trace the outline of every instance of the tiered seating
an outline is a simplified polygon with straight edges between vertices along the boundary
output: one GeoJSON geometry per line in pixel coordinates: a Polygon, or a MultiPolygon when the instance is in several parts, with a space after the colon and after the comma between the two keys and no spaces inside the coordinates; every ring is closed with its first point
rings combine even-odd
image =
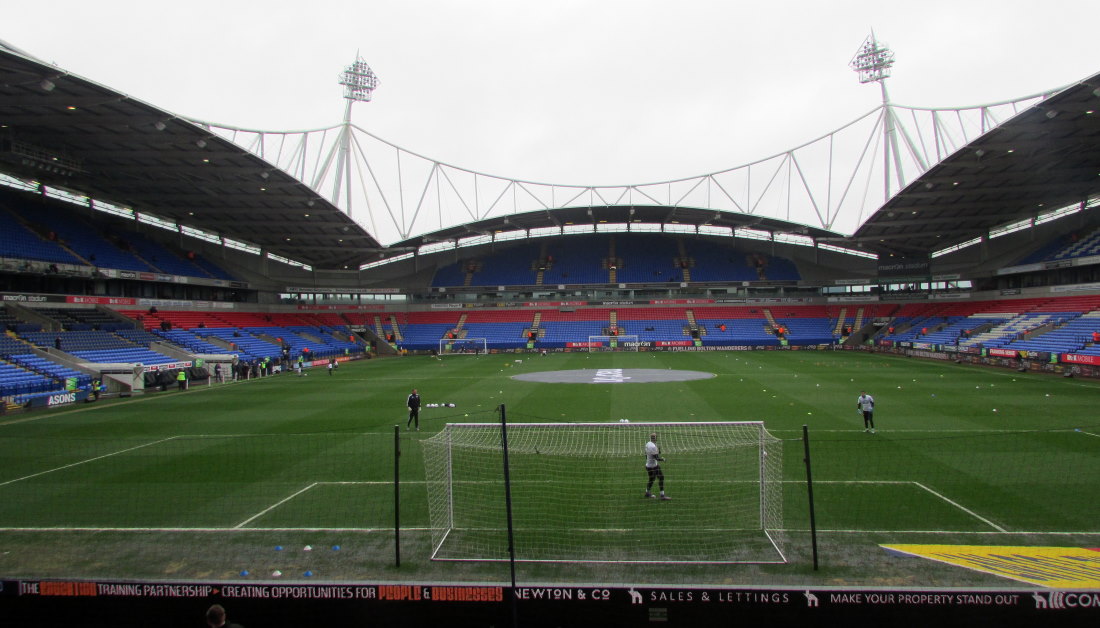
{"type": "MultiPolygon", "coordinates": [[[[835,342],[837,338],[835,332],[838,322],[830,316],[828,309],[824,306],[780,306],[770,310],[776,322],[787,330],[786,338],[790,344],[829,344],[835,342]]],[[[854,316],[850,318],[846,316],[846,322],[850,323],[854,322],[854,316]]]]}
{"type": "Polygon", "coordinates": [[[636,283],[674,281],[682,280],[682,273],[674,264],[674,260],[679,254],[675,240],[667,236],[643,234],[634,234],[627,236],[620,236],[615,238],[615,254],[623,262],[617,269],[616,282],[636,283]]]}
{"type": "Polygon", "coordinates": [[[65,330],[74,331],[82,331],[95,330],[112,331],[120,329],[132,329],[130,325],[93,308],[36,308],[35,312],[51,319],[62,325],[65,330]]]}
{"type": "MultiPolygon", "coordinates": [[[[472,262],[474,268],[470,286],[535,285],[538,272],[535,263],[541,259],[544,245],[546,257],[552,260],[543,274],[542,284],[605,284],[611,281],[606,261],[611,255],[611,238],[614,237],[614,257],[622,261],[616,265],[615,282],[633,283],[678,282],[684,280],[683,270],[674,263],[680,254],[676,238],[666,234],[624,233],[571,236],[564,240],[517,243],[504,250],[484,254],[472,262]]],[[[690,269],[692,281],[798,281],[801,275],[790,259],[747,253],[710,240],[690,240],[685,247],[686,256],[696,262],[690,269]]],[[[465,286],[471,259],[438,267],[432,281],[434,287],[465,286]]]]}
{"type": "Polygon", "coordinates": [[[114,332],[119,336],[136,345],[147,346],[151,343],[156,342],[163,342],[164,338],[145,330],[136,330],[132,329],[121,329],[114,332]]]}
{"type": "Polygon", "coordinates": [[[610,310],[602,308],[588,308],[570,312],[561,312],[557,310],[542,311],[540,327],[546,331],[539,341],[540,346],[553,347],[561,347],[570,342],[587,342],[589,336],[604,335],[609,323],[610,310]]]}
{"type": "Polygon", "coordinates": [[[127,363],[160,364],[174,362],[175,358],[136,345],[115,334],[101,331],[66,331],[64,332],[37,332],[22,334],[24,339],[40,347],[46,348],[55,347],[55,342],[59,340],[61,350],[91,362],[110,363],[127,363]]]}
{"type": "Polygon", "coordinates": [[[362,345],[337,337],[331,329],[314,327],[315,326],[288,326],[284,328],[303,338],[308,342],[313,342],[312,338],[316,338],[326,349],[330,349],[334,355],[343,354],[345,349],[350,353],[363,351],[362,345]]]}
{"type": "Polygon", "coordinates": [[[305,324],[321,327],[326,327],[346,330],[350,321],[339,314],[327,313],[306,313],[297,316],[305,324]]]}
{"type": "Polygon", "coordinates": [[[214,278],[231,281],[238,279],[227,271],[216,264],[204,258],[199,254],[191,262],[214,278]]]}
{"type": "Polygon", "coordinates": [[[943,345],[958,344],[963,348],[1005,348],[1026,351],[1062,353],[1086,352],[1091,349],[1092,331],[1100,331],[1100,315],[1090,314],[1100,308],[1100,294],[1054,298],[1030,298],[945,304],[931,303],[906,305],[898,310],[893,324],[900,326],[907,321],[912,327],[892,335],[886,334],[884,338],[897,341],[913,340],[943,345]],[[983,327],[990,327],[983,332],[974,331],[983,327]],[[928,333],[922,333],[922,328],[928,328],[928,333]]]}
{"type": "Polygon", "coordinates": [[[702,339],[704,344],[722,345],[727,344],[772,346],[780,344],[778,338],[768,331],[768,323],[762,307],[754,306],[716,306],[694,310],[697,323],[706,327],[707,333],[702,339]],[[721,328],[723,324],[726,328],[723,332],[721,328]]]}
{"type": "Polygon", "coordinates": [[[202,327],[231,327],[231,324],[212,313],[206,312],[179,311],[159,312],[153,314],[143,311],[125,310],[119,312],[128,317],[140,321],[146,330],[159,329],[162,322],[170,322],[173,328],[188,329],[202,327]]]}
{"type": "Polygon", "coordinates": [[[100,235],[99,231],[76,213],[47,203],[35,205],[33,212],[24,207],[19,210],[24,220],[42,227],[57,234],[58,238],[71,250],[88,263],[99,267],[148,272],[155,270],[134,256],[131,252],[123,250],[100,235]]]}
{"type": "Polygon", "coordinates": [[[0,358],[0,397],[16,397],[64,389],[64,384],[48,376],[33,371],[4,359],[0,358]]]}
{"type": "Polygon", "coordinates": [[[577,236],[564,241],[549,242],[547,246],[547,256],[554,258],[551,267],[544,272],[543,285],[609,283],[609,271],[600,264],[608,255],[610,242],[608,236],[577,236]]]}
{"type": "Polygon", "coordinates": [[[685,308],[639,307],[641,308],[622,308],[617,310],[617,325],[621,334],[637,335],[640,341],[679,340],[685,339],[684,329],[688,322],[685,308]]]}
{"type": "Polygon", "coordinates": [[[254,336],[267,336],[282,342],[282,346],[289,346],[292,355],[306,354],[318,359],[344,355],[345,349],[359,351],[362,347],[351,343],[339,341],[330,335],[319,331],[315,328],[306,326],[284,327],[270,326],[266,327],[248,327],[243,330],[254,336]],[[311,338],[300,335],[299,333],[308,334],[311,338]]]}
{"type": "MultiPolygon", "coordinates": [[[[438,349],[440,340],[448,332],[452,330],[458,325],[460,313],[451,311],[443,312],[412,312],[408,314],[406,325],[401,328],[401,332],[404,338],[402,345],[412,350],[425,350],[438,349]]],[[[388,320],[389,315],[383,315],[383,321],[388,320]]],[[[368,325],[374,322],[370,321],[368,325]]]]}
{"type": "Polygon", "coordinates": [[[1100,229],[1096,229],[1083,237],[1072,236],[1068,238],[1059,238],[1049,243],[1021,260],[1018,264],[1027,264],[1089,256],[1100,255],[1100,229]]]}
{"type": "Polygon", "coordinates": [[[0,209],[0,231],[4,236],[0,241],[0,257],[4,257],[78,265],[90,264],[99,267],[147,272],[161,272],[198,277],[208,277],[230,280],[236,279],[215,264],[198,256],[193,260],[187,260],[167,246],[151,240],[136,232],[126,232],[121,237],[114,233],[106,233],[69,206],[45,200],[30,200],[19,198],[10,201],[0,209]],[[46,237],[52,233],[54,240],[46,237]]]}
{"type": "MultiPolygon", "coordinates": [[[[281,347],[274,343],[258,338],[247,332],[228,327],[220,327],[218,328],[192,328],[190,331],[201,338],[212,336],[236,345],[237,350],[231,350],[231,352],[240,354],[248,359],[268,357],[275,360],[281,356],[281,347]]],[[[225,353],[223,349],[218,353],[225,353]]]]}
{"type": "MultiPolygon", "coordinates": [[[[685,242],[686,253],[696,262],[690,271],[692,282],[725,281],[761,281],[760,274],[754,265],[756,257],[743,251],[709,240],[691,240],[685,242]]],[[[796,281],[802,278],[793,262],[785,258],[762,256],[764,264],[763,274],[767,281],[796,281]]]]}
{"type": "Polygon", "coordinates": [[[470,312],[463,327],[466,331],[466,337],[486,338],[487,345],[491,348],[520,347],[526,346],[527,340],[523,332],[530,328],[534,314],[529,311],[492,311],[470,312]]]}
{"type": "Polygon", "coordinates": [[[1080,339],[1080,334],[1085,334],[1086,338],[1085,343],[1079,348],[1070,352],[1088,355],[1100,355],[1100,343],[1092,342],[1092,336],[1093,332],[1100,332],[1100,310],[1094,310],[1074,320],[1067,323],[1066,327],[1080,339]]]}
{"type": "MultiPolygon", "coordinates": [[[[472,263],[477,269],[473,274],[470,285],[479,286],[502,285],[530,285],[535,283],[536,271],[532,269],[532,263],[539,257],[539,246],[533,243],[525,242],[474,260],[472,263]]],[[[465,286],[468,269],[471,265],[471,260],[463,260],[456,263],[442,266],[437,270],[432,282],[432,286],[465,286]]]]}
{"type": "MultiPolygon", "coordinates": [[[[152,334],[160,340],[170,342],[181,347],[194,354],[223,354],[232,353],[229,349],[206,341],[197,335],[186,330],[173,329],[167,331],[153,330],[152,334]]],[[[236,352],[246,359],[251,360],[253,356],[244,356],[240,351],[236,352]]]]}
{"type": "Polygon", "coordinates": [[[4,257],[69,264],[82,264],[82,262],[74,257],[56,242],[44,239],[28,229],[16,219],[14,215],[0,207],[0,232],[4,233],[0,241],[0,257],[4,257]]]}
{"type": "Polygon", "coordinates": [[[89,384],[93,378],[88,375],[34,354],[27,353],[23,354],[12,355],[8,358],[10,362],[26,369],[54,379],[62,383],[71,378],[75,379],[78,387],[83,387],[89,384]]]}
{"type": "MultiPolygon", "coordinates": [[[[0,307],[0,331],[7,330],[18,332],[26,332],[41,331],[41,325],[36,323],[28,323],[10,314],[6,308],[0,307]]],[[[0,237],[0,242],[4,239],[0,237]]]]}
{"type": "Polygon", "coordinates": [[[146,239],[141,233],[128,232],[123,236],[125,245],[135,254],[159,272],[171,274],[190,276],[207,276],[193,265],[188,263],[171,251],[159,244],[146,239]]]}

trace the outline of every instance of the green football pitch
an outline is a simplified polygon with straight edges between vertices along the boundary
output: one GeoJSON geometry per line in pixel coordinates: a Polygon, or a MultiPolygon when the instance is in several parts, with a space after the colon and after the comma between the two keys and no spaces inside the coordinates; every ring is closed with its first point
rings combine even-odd
{"type": "MultiPolygon", "coordinates": [[[[507,562],[434,562],[422,442],[450,423],[496,423],[503,403],[510,423],[761,421],[782,444],[782,556],[780,564],[718,564],[519,563],[517,576],[521,582],[808,585],[1005,586],[1012,581],[887,553],[880,543],[1100,547],[1100,420],[1095,416],[1100,382],[840,350],[756,352],[551,354],[389,358],[344,364],[331,377],[321,368],[300,379],[293,374],[0,417],[0,578],[54,577],[218,580],[272,577],[329,581],[505,582],[509,577],[507,562]],[[620,368],[704,371],[716,377],[685,382],[573,384],[517,381],[512,376],[537,371],[620,368]],[[814,570],[803,426],[808,426],[819,562],[814,570]],[[406,430],[405,396],[417,387],[425,404],[455,404],[421,410],[421,432],[406,430]],[[862,389],[876,397],[876,434],[866,433],[854,402],[862,389]],[[399,502],[395,499],[394,471],[400,473],[399,502]]],[[[684,483],[677,487],[676,461],[670,457],[666,472],[672,502],[643,500],[642,441],[631,467],[639,476],[628,501],[606,504],[586,489],[600,479],[584,473],[566,474],[549,487],[544,511],[525,512],[540,528],[516,529],[518,547],[534,534],[555,534],[575,545],[575,557],[608,542],[609,519],[632,518],[634,509],[664,507],[659,533],[636,536],[659,553],[665,542],[683,552],[701,520],[713,521],[723,506],[684,483]],[[601,511],[598,531],[568,528],[568,512],[601,511]]]]}

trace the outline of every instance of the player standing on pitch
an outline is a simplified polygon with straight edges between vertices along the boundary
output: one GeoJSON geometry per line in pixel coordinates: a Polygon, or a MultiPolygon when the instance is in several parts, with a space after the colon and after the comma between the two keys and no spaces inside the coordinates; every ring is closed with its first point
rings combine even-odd
{"type": "Polygon", "coordinates": [[[416,431],[420,431],[419,424],[419,411],[421,404],[421,399],[416,388],[414,388],[408,397],[407,402],[407,406],[409,410],[409,419],[407,425],[407,429],[409,429],[415,424],[416,431]]]}
{"type": "Polygon", "coordinates": [[[873,397],[862,390],[857,400],[857,409],[863,416],[865,428],[865,432],[875,433],[874,423],[873,419],[874,401],[873,397]]]}
{"type": "Polygon", "coordinates": [[[664,485],[664,476],[659,463],[665,460],[660,455],[660,449],[656,443],[657,439],[657,433],[651,433],[649,442],[645,445],[646,460],[645,465],[648,476],[648,481],[645,496],[647,498],[653,498],[657,497],[651,491],[654,481],[658,481],[660,496],[660,500],[668,500],[672,499],[665,494],[664,485]]]}

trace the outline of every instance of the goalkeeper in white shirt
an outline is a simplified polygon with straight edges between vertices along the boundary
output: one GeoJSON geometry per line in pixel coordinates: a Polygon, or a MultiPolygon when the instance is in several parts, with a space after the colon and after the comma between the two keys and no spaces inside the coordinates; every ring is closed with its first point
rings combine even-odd
{"type": "Polygon", "coordinates": [[[874,400],[872,396],[866,393],[866,391],[861,391],[860,395],[857,399],[857,410],[863,416],[865,428],[865,432],[875,433],[873,417],[874,405],[874,400]]]}
{"type": "Polygon", "coordinates": [[[664,476],[659,463],[665,460],[660,454],[660,450],[657,444],[657,433],[651,433],[649,442],[645,445],[646,460],[645,465],[648,477],[648,481],[645,496],[647,498],[657,498],[652,492],[652,489],[655,479],[658,483],[660,496],[659,500],[668,500],[672,499],[665,494],[664,485],[664,476]]]}

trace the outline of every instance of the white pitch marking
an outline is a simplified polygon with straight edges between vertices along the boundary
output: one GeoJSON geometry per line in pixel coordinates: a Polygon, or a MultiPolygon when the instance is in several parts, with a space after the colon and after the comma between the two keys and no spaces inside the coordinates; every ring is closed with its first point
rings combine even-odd
{"type": "Polygon", "coordinates": [[[172,440],[178,437],[174,436],[110,453],[43,471],[0,483],[0,487],[13,483],[84,464],[131,451],[172,440]]]}
{"type": "Polygon", "coordinates": [[[241,528],[250,522],[260,517],[286,502],[311,489],[318,484],[315,482],[279,501],[258,513],[236,525],[235,528],[241,528]]]}
{"type": "Polygon", "coordinates": [[[970,510],[958,503],[933,490],[919,482],[913,482],[913,484],[932,494],[992,527],[998,531],[1007,533],[1008,531],[1000,526],[970,510]]]}

